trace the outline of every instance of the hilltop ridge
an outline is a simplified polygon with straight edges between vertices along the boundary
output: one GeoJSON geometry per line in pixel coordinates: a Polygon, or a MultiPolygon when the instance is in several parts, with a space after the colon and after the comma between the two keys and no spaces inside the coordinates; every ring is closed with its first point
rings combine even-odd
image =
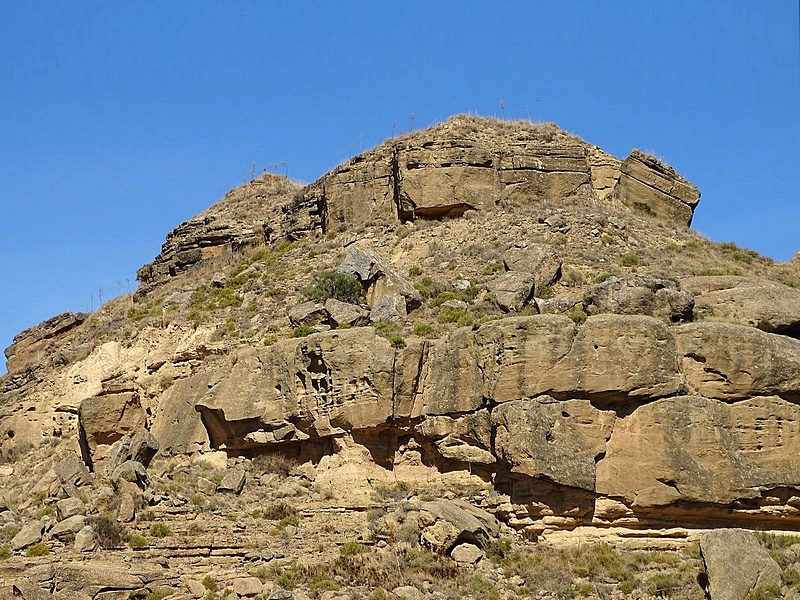
{"type": "MultiPolygon", "coordinates": [[[[690,550],[706,531],[732,527],[800,531],[800,479],[793,451],[800,430],[800,261],[778,263],[734,244],[709,241],[689,227],[701,195],[695,186],[656,158],[634,150],[622,161],[556,126],[462,116],[394,138],[349,160],[305,187],[273,173],[256,177],[169,233],[156,259],[140,268],[137,292],[108,302],[91,315],[65,313],[18,334],[6,352],[8,373],[0,382],[0,485],[16,575],[30,572],[26,549],[42,542],[55,554],[53,575],[41,581],[55,590],[85,550],[121,564],[120,556],[169,561],[169,569],[125,567],[131,578],[114,587],[131,595],[167,584],[184,596],[197,595],[201,566],[232,586],[258,566],[263,585],[240,595],[268,594],[291,575],[308,595],[322,572],[354,597],[368,597],[381,582],[410,583],[381,562],[368,590],[349,569],[401,555],[410,573],[426,561],[455,586],[465,584],[456,564],[487,577],[510,599],[542,578],[529,563],[500,572],[484,559],[508,542],[535,553],[560,541],[606,539],[618,546],[671,549],[681,559],[665,568],[688,598],[702,596],[692,570],[714,571],[690,550]],[[147,549],[105,550],[100,517],[145,539],[147,549]],[[83,497],[84,514],[65,516],[64,501],[83,497]],[[358,540],[357,560],[338,554],[348,541],[358,540]],[[173,532],[160,538],[152,533],[153,519],[173,532]]],[[[597,596],[610,585],[623,596],[644,593],[650,574],[614,578],[604,572],[586,583],[597,596]]],[[[559,594],[577,593],[579,582],[561,583],[559,594]]],[[[448,588],[415,583],[420,590],[444,594],[448,588]]]]}

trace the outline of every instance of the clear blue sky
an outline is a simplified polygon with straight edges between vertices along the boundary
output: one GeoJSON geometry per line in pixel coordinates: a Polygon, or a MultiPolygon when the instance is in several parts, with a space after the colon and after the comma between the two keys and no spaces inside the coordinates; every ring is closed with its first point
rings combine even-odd
{"type": "Polygon", "coordinates": [[[418,129],[460,112],[500,116],[500,99],[505,100],[505,117],[553,122],[622,158],[634,147],[656,153],[701,188],[703,196],[693,225],[715,241],[733,241],[779,260],[788,260],[800,246],[800,71],[798,0],[698,2],[585,1],[449,2],[219,2],[193,1],[82,2],[1,0],[0,12],[0,349],[7,346],[16,332],[64,310],[87,310],[102,287],[105,300],[125,290],[138,267],[155,257],[167,232],[246,180],[254,162],[258,170],[285,161],[290,177],[310,182],[352,154],[384,141],[393,130],[407,130],[412,112],[418,129]]]}

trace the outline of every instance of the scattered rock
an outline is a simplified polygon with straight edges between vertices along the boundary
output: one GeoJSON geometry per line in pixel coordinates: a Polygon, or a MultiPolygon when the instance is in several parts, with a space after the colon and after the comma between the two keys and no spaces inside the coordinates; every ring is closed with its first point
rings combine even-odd
{"type": "Polygon", "coordinates": [[[206,495],[210,495],[216,492],[217,486],[215,483],[203,477],[199,477],[196,484],[198,491],[206,495]]]}
{"type": "Polygon", "coordinates": [[[332,327],[336,327],[343,325],[354,327],[364,325],[369,322],[369,311],[362,308],[356,305],[347,303],[331,298],[325,302],[325,309],[329,315],[332,327]]]}
{"type": "Polygon", "coordinates": [[[130,482],[136,484],[139,488],[144,489],[148,486],[149,482],[147,471],[141,463],[131,460],[127,460],[114,470],[110,477],[111,481],[117,483],[124,481],[130,482]]]}
{"type": "Polygon", "coordinates": [[[743,600],[750,591],[760,586],[770,585],[779,589],[781,585],[781,570],[777,563],[773,560],[751,532],[738,529],[720,529],[705,534],[701,537],[700,548],[708,581],[711,600],[743,600]]]}
{"type": "Polygon", "coordinates": [[[49,535],[55,539],[66,542],[73,540],[76,534],[86,526],[86,517],[82,515],[74,515],[63,520],[58,523],[49,531],[49,535]]]}
{"type": "Polygon", "coordinates": [[[236,470],[229,470],[224,476],[217,489],[217,491],[224,492],[232,492],[236,494],[241,493],[245,483],[246,476],[244,471],[236,470]]]}
{"type": "Polygon", "coordinates": [[[60,519],[66,519],[76,515],[86,515],[86,506],[80,498],[66,498],[56,502],[57,513],[58,513],[60,519]]]}
{"type": "Polygon", "coordinates": [[[484,554],[482,550],[476,545],[469,543],[462,543],[453,548],[450,554],[451,558],[458,563],[463,564],[474,564],[483,558],[484,554]]]}
{"type": "Polygon", "coordinates": [[[329,320],[329,315],[324,305],[313,301],[308,301],[294,306],[288,310],[288,316],[292,325],[296,327],[301,325],[312,326],[320,325],[325,323],[329,320]]]}
{"type": "Polygon", "coordinates": [[[404,321],[407,315],[407,306],[404,298],[400,296],[393,296],[385,295],[375,305],[370,313],[370,321],[374,323],[382,321],[404,321]]]}
{"type": "Polygon", "coordinates": [[[19,550],[37,543],[41,541],[44,529],[44,525],[39,521],[33,521],[23,526],[18,533],[14,536],[10,542],[10,545],[13,550],[19,550]]]}
{"type": "Polygon", "coordinates": [[[255,596],[261,593],[263,585],[259,579],[255,577],[241,577],[233,580],[232,585],[234,592],[240,596],[250,597],[255,596]]]}
{"type": "Polygon", "coordinates": [[[424,594],[419,590],[416,587],[408,585],[410,586],[401,586],[396,588],[391,591],[395,596],[401,600],[424,600],[424,594]]]}
{"type": "Polygon", "coordinates": [[[487,288],[493,293],[498,305],[505,311],[517,311],[524,307],[532,298],[534,294],[535,277],[533,274],[516,271],[509,271],[494,278],[487,283],[487,288]]]}

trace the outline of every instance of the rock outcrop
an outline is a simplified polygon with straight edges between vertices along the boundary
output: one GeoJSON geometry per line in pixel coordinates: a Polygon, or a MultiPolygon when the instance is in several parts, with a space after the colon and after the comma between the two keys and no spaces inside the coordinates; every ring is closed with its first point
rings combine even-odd
{"type": "MultiPolygon", "coordinates": [[[[289,592],[245,575],[256,573],[291,583],[290,576],[320,572],[296,568],[296,551],[356,570],[360,553],[383,552],[391,557],[391,574],[427,547],[438,570],[482,568],[505,552],[504,539],[614,534],[690,543],[697,529],[731,527],[800,529],[800,334],[800,272],[796,261],[779,265],[729,244],[716,246],[687,229],[700,196],[697,189],[659,160],[636,151],[622,161],[553,126],[460,117],[426,130],[395,138],[354,158],[307,186],[267,174],[226,195],[221,202],[172,231],[155,261],[141,269],[137,294],[109,302],[92,315],[66,313],[19,334],[7,352],[9,373],[0,383],[0,524],[14,558],[0,573],[18,591],[144,596],[162,585],[203,596],[206,568],[225,558],[226,570],[215,573],[242,596],[285,597],[289,592]],[[28,549],[58,557],[29,582],[14,569],[28,549]],[[111,547],[138,569],[104,572],[83,564],[111,547]],[[311,521],[332,538],[312,546],[311,521]],[[153,575],[136,558],[160,557],[153,575]],[[120,527],[135,533],[125,551],[120,527]],[[170,573],[176,563],[192,573],[170,573]]],[[[725,596],[717,568],[738,536],[701,542],[712,598],[725,596]]],[[[775,569],[763,561],[733,593],[776,584],[775,569]]],[[[607,585],[634,586],[645,581],[603,573],[607,585]]],[[[398,596],[424,593],[392,580],[398,596]]],[[[515,573],[513,590],[531,584],[515,573]]]]}

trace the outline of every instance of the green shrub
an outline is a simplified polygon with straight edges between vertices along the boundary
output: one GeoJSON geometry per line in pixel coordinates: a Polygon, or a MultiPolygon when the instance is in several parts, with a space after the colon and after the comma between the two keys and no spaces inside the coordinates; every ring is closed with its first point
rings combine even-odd
{"type": "Polygon", "coordinates": [[[273,335],[269,335],[264,338],[264,345],[266,346],[270,346],[276,343],[278,340],[277,336],[273,335]]]}
{"type": "Polygon", "coordinates": [[[422,274],[422,268],[416,265],[409,268],[408,273],[409,277],[416,277],[422,274]]]}
{"type": "Polygon", "coordinates": [[[140,535],[135,534],[128,540],[129,546],[133,549],[140,549],[149,547],[149,543],[146,538],[140,535]]]}
{"type": "Polygon", "coordinates": [[[212,592],[216,592],[218,589],[218,585],[214,577],[210,575],[206,575],[201,582],[205,589],[212,592]]]}
{"type": "Polygon", "coordinates": [[[175,590],[168,588],[159,588],[154,590],[145,597],[145,600],[162,600],[175,593],[175,590]]]}
{"type": "Polygon", "coordinates": [[[510,539],[506,538],[502,538],[489,542],[484,549],[486,557],[498,564],[503,559],[507,557],[511,552],[512,545],[510,539]]]}
{"type": "Polygon", "coordinates": [[[189,536],[196,536],[202,534],[204,531],[203,527],[199,524],[194,522],[189,525],[187,532],[189,536]]]}
{"type": "Polygon", "coordinates": [[[576,307],[566,315],[576,324],[580,325],[584,323],[588,317],[587,313],[580,307],[576,307]]]}
{"type": "Polygon", "coordinates": [[[298,517],[297,508],[292,504],[286,501],[282,500],[267,505],[261,509],[261,517],[268,520],[280,521],[288,517],[298,517]]]}
{"type": "Polygon", "coordinates": [[[402,349],[406,347],[406,343],[403,336],[398,334],[392,334],[388,339],[391,346],[395,349],[402,349]]]}
{"type": "Polygon", "coordinates": [[[121,546],[126,536],[125,532],[123,528],[112,514],[105,514],[87,518],[87,524],[91,525],[95,532],[97,541],[100,547],[106,549],[115,548],[121,546]]]}
{"type": "Polygon", "coordinates": [[[203,312],[212,311],[232,307],[239,307],[243,302],[243,297],[237,293],[232,287],[215,287],[204,284],[193,292],[188,305],[191,314],[198,316],[203,312]]]}
{"type": "Polygon", "coordinates": [[[337,591],[341,588],[333,580],[325,576],[314,578],[308,582],[308,588],[312,598],[317,598],[322,592],[329,591],[337,591]]]}
{"type": "Polygon", "coordinates": [[[639,259],[637,255],[632,253],[625,253],[620,259],[620,264],[624,267],[635,267],[639,265],[639,259]]]}
{"type": "Polygon", "coordinates": [[[414,334],[420,337],[429,338],[436,338],[436,329],[431,325],[427,323],[422,322],[418,322],[414,324],[413,330],[414,334]]]}
{"type": "Polygon", "coordinates": [[[415,289],[420,292],[421,295],[427,298],[434,298],[448,289],[447,285],[437,281],[428,276],[424,276],[414,283],[415,289]]]}
{"type": "Polygon", "coordinates": [[[776,584],[766,584],[758,586],[752,590],[745,596],[745,600],[776,600],[782,597],[780,586],[776,584]]]}
{"type": "Polygon", "coordinates": [[[602,273],[594,278],[593,281],[594,283],[598,284],[603,282],[610,278],[615,276],[615,274],[611,273],[602,273]]]}
{"type": "Polygon", "coordinates": [[[500,272],[505,270],[504,264],[500,261],[491,263],[485,267],[482,273],[484,276],[488,276],[498,272],[500,272]]]}
{"type": "Polygon", "coordinates": [[[25,551],[25,557],[38,557],[45,556],[50,554],[50,550],[48,546],[43,541],[28,547],[25,551]]]}
{"type": "Polygon", "coordinates": [[[340,555],[344,557],[355,556],[364,553],[368,551],[366,547],[362,544],[358,542],[354,541],[349,541],[342,545],[339,549],[340,555]]]}
{"type": "Polygon", "coordinates": [[[150,535],[156,538],[163,538],[168,537],[173,535],[173,532],[169,526],[163,523],[155,523],[149,528],[150,535]]]}
{"type": "Polygon", "coordinates": [[[2,544],[4,545],[0,545],[0,560],[5,560],[11,557],[13,553],[11,549],[7,544],[2,544]]]}
{"type": "Polygon", "coordinates": [[[305,325],[301,325],[292,330],[290,337],[295,338],[305,337],[311,334],[316,333],[316,330],[312,327],[305,325]]]}
{"type": "Polygon", "coordinates": [[[364,299],[364,290],[359,280],[354,276],[332,271],[326,271],[317,276],[311,286],[302,293],[309,299],[323,302],[331,298],[345,302],[356,304],[361,303],[364,299]]]}
{"type": "Polygon", "coordinates": [[[377,334],[388,339],[393,335],[397,333],[399,328],[397,323],[393,321],[389,320],[376,321],[372,326],[375,330],[377,334]]]}
{"type": "Polygon", "coordinates": [[[554,298],[555,294],[553,290],[550,286],[544,285],[535,287],[535,297],[543,299],[549,299],[554,298]]]}

